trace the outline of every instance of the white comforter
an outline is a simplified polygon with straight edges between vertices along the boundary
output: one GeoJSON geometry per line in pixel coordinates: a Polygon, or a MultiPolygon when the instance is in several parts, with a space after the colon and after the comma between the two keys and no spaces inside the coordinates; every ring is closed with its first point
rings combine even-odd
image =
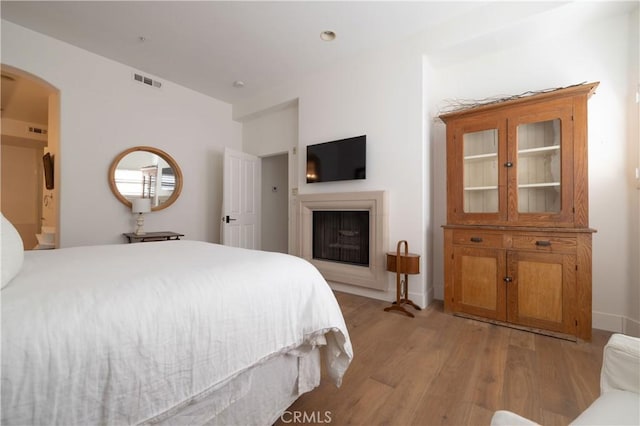
{"type": "Polygon", "coordinates": [[[353,355],[346,327],[335,297],[317,270],[305,260],[282,254],[238,249],[194,241],[171,241],[123,245],[97,246],[28,252],[21,272],[2,292],[2,425],[60,424],[69,425],[135,424],[168,414],[176,407],[200,398],[255,364],[292,349],[324,344],[328,371],[338,386],[353,355]]]}

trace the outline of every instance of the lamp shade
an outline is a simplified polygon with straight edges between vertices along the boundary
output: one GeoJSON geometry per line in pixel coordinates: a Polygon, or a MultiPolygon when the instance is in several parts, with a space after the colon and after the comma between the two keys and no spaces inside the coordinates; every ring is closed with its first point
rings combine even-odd
{"type": "Polygon", "coordinates": [[[147,213],[151,211],[151,199],[149,198],[137,198],[132,200],[132,212],[135,213],[147,213]]]}

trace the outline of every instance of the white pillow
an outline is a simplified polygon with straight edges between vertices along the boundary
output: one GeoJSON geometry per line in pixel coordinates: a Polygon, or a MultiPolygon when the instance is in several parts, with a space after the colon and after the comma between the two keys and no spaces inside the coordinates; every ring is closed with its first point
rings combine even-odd
{"type": "Polygon", "coordinates": [[[19,273],[23,263],[24,257],[24,247],[23,242],[19,234],[13,225],[1,214],[0,232],[1,246],[0,250],[1,264],[1,288],[3,288],[19,273]]]}

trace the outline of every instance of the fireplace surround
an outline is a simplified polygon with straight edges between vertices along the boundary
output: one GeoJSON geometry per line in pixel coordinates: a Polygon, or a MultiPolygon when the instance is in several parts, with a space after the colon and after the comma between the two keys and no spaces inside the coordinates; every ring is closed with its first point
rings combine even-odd
{"type": "MultiPolygon", "coordinates": [[[[385,256],[387,245],[387,211],[385,191],[366,191],[364,192],[332,193],[304,194],[298,196],[298,231],[300,256],[313,264],[321,273],[327,281],[331,281],[365,287],[378,290],[386,290],[388,285],[388,279],[386,271],[385,256]],[[329,260],[320,256],[314,256],[313,234],[314,222],[314,212],[368,212],[368,265],[361,261],[351,262],[338,259],[329,260]]],[[[351,223],[354,219],[348,219],[346,226],[339,226],[338,235],[330,242],[335,246],[351,247],[356,236],[361,236],[363,232],[355,229],[351,223]]]]}

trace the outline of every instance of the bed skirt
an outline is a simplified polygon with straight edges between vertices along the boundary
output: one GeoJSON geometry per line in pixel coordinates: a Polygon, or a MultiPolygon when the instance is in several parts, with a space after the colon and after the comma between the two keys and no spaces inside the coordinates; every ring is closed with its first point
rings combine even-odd
{"type": "Polygon", "coordinates": [[[202,425],[272,425],[300,395],[318,386],[320,382],[320,349],[316,348],[307,353],[292,352],[279,355],[249,369],[204,398],[180,408],[169,415],[163,415],[142,423],[141,425],[183,426],[202,425]]]}

